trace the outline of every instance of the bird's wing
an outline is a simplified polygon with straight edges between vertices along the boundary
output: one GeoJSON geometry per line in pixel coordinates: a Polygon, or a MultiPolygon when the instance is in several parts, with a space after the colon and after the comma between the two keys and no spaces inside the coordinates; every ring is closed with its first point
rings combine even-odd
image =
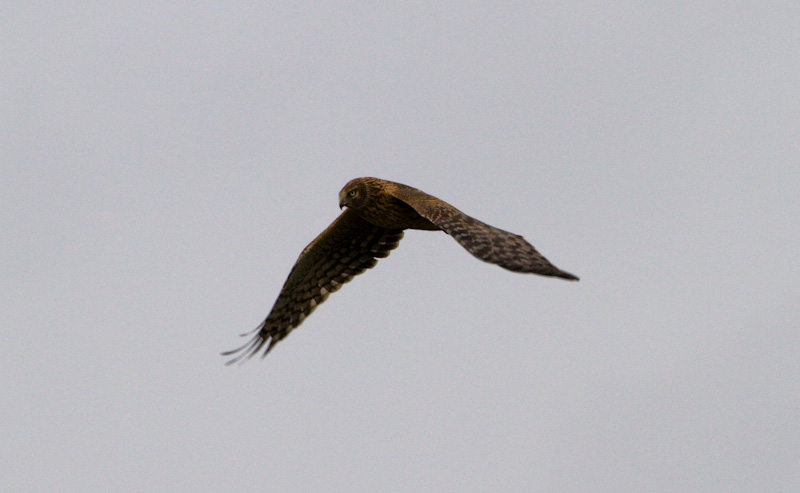
{"type": "Polygon", "coordinates": [[[465,214],[451,205],[433,196],[412,187],[394,183],[387,188],[387,192],[409,205],[419,214],[433,223],[455,239],[461,246],[478,259],[495,264],[512,271],[559,277],[571,280],[578,280],[577,276],[559,269],[552,264],[521,236],[505,231],[482,222],[465,214]]]}
{"type": "Polygon", "coordinates": [[[329,294],[336,291],[355,276],[376,265],[378,258],[386,257],[396,247],[403,236],[403,231],[380,228],[363,220],[353,211],[347,209],[327,228],[303,250],[291,271],[269,315],[255,330],[256,334],[248,343],[234,350],[222,353],[226,356],[235,355],[227,364],[250,358],[265,346],[264,357],[273,346],[295,328],[320,304],[325,301],[329,294]]]}

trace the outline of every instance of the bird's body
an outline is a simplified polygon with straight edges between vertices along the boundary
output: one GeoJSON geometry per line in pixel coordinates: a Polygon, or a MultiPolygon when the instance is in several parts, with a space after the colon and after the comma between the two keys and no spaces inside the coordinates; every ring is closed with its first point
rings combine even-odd
{"type": "MultiPolygon", "coordinates": [[[[350,209],[355,210],[361,218],[373,225],[388,229],[405,229],[438,230],[442,229],[424,217],[412,206],[400,197],[401,192],[411,192],[419,190],[404,185],[374,178],[360,178],[351,181],[340,191],[340,207],[346,206],[350,209]],[[350,192],[355,192],[356,196],[350,196],[350,192]]],[[[420,193],[425,196],[434,199],[431,195],[420,193]]]]}
{"type": "Polygon", "coordinates": [[[469,216],[443,201],[412,187],[380,179],[367,177],[352,180],[340,191],[339,206],[348,208],[303,250],[291,271],[269,315],[255,330],[256,334],[246,345],[223,355],[236,355],[228,364],[251,357],[268,343],[264,357],[273,346],[301,323],[330,294],[357,275],[374,266],[379,258],[387,257],[391,250],[397,247],[405,229],[442,230],[451,236],[475,257],[513,271],[578,280],[576,276],[555,267],[521,236],[491,226],[469,216]]]}

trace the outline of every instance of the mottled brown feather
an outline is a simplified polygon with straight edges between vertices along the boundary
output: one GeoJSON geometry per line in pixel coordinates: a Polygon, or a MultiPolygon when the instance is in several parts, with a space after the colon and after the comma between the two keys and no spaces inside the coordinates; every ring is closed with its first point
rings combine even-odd
{"type": "Polygon", "coordinates": [[[249,342],[234,350],[222,354],[227,356],[236,355],[228,364],[247,359],[257,353],[266,345],[263,358],[279,340],[284,338],[333,293],[355,276],[376,265],[377,259],[386,257],[399,243],[403,236],[403,230],[381,228],[366,222],[353,210],[348,209],[303,250],[287,278],[275,303],[267,318],[252,332],[257,332],[249,342]]]}
{"type": "Polygon", "coordinates": [[[472,255],[481,260],[498,265],[506,269],[517,272],[559,277],[570,280],[580,280],[577,276],[557,268],[551,263],[521,236],[489,225],[465,214],[446,202],[415,188],[400,184],[392,183],[384,190],[409,205],[418,213],[451,236],[472,255]]]}

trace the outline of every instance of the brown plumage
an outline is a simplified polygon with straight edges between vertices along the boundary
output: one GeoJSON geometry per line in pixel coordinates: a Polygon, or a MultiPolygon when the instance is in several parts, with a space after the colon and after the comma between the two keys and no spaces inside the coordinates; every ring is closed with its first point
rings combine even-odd
{"type": "Polygon", "coordinates": [[[374,266],[379,258],[387,257],[392,249],[397,247],[405,229],[441,230],[453,237],[458,243],[474,256],[512,271],[558,277],[578,281],[577,277],[554,266],[521,236],[494,227],[468,216],[446,202],[412,187],[375,178],[366,177],[352,180],[339,192],[339,206],[348,208],[338,218],[303,250],[291,271],[269,315],[255,330],[256,334],[249,342],[239,348],[221,354],[228,356],[235,355],[228,364],[252,357],[266,345],[262,358],[282,339],[302,322],[326,298],[355,276],[374,266]]]}

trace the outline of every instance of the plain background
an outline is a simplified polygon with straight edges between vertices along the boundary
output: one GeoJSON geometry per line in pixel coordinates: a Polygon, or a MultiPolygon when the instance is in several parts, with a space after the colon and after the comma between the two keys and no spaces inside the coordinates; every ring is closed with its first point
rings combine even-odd
{"type": "Polygon", "coordinates": [[[795,2],[556,2],[140,2],[6,2],[0,16],[1,240],[2,244],[0,484],[2,491],[792,491],[800,490],[800,200],[800,6],[795,2]],[[244,343],[238,336],[264,319],[300,250],[337,216],[337,191],[351,178],[366,175],[407,183],[446,200],[485,222],[523,235],[558,266],[582,277],[579,283],[511,273],[475,260],[443,233],[409,232],[397,251],[335,294],[265,359],[225,368],[220,352],[244,343]]]}

